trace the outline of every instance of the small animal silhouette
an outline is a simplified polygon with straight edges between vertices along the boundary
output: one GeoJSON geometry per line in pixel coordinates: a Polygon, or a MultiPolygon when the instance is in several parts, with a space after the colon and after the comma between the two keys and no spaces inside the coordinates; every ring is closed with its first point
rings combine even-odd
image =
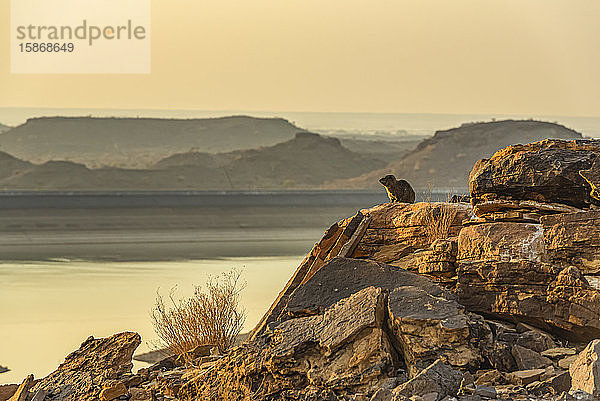
{"type": "Polygon", "coordinates": [[[397,180],[394,175],[388,175],[378,180],[386,189],[388,195],[391,202],[414,203],[415,199],[415,193],[412,187],[407,181],[403,180],[397,180]]]}

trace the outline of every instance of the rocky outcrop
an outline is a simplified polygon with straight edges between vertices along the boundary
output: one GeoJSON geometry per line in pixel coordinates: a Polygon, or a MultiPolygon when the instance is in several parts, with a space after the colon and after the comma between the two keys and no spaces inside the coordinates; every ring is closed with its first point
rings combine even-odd
{"type": "Polygon", "coordinates": [[[387,386],[391,389],[406,380],[406,372],[419,383],[422,378],[417,379],[423,370],[440,358],[449,366],[475,368],[484,361],[479,347],[480,331],[489,329],[482,319],[467,314],[451,293],[430,280],[400,268],[371,261],[342,258],[333,258],[290,295],[282,312],[261,334],[219,363],[218,375],[208,372],[203,374],[195,382],[184,387],[182,391],[191,392],[197,397],[221,397],[223,389],[222,375],[244,372],[242,379],[251,389],[262,383],[260,392],[255,397],[278,394],[272,399],[286,399],[303,393],[306,387],[318,394],[332,388],[337,396],[350,396],[358,393],[372,395],[378,388],[387,386]]]}
{"type": "Polygon", "coordinates": [[[33,387],[47,399],[129,399],[133,401],[179,399],[208,400],[369,400],[373,401],[450,400],[470,401],[483,399],[524,400],[563,400],[599,396],[598,359],[600,331],[600,221],[591,185],[599,142],[593,141],[546,141],[534,144],[514,146],[479,163],[471,176],[474,208],[464,203],[385,204],[364,210],[333,225],[308,254],[246,342],[222,356],[192,351],[187,357],[173,356],[130,375],[130,357],[140,338],[130,332],[102,340],[88,340],[53,373],[33,387]]]}
{"type": "Polygon", "coordinates": [[[132,355],[141,342],[140,336],[136,333],[124,332],[107,338],[99,339],[89,338],[81,344],[80,348],[67,356],[64,362],[52,373],[39,381],[30,391],[34,393],[39,390],[45,391],[53,401],[71,400],[86,401],[98,400],[104,384],[109,381],[118,381],[131,372],[132,366],[132,355]]]}

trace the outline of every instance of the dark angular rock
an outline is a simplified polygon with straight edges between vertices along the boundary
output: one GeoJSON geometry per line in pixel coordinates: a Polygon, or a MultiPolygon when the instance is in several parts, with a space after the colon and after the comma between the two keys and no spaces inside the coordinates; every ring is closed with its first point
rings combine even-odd
{"type": "Polygon", "coordinates": [[[529,200],[548,203],[558,203],[582,208],[598,201],[590,196],[590,186],[578,172],[590,169],[600,153],[600,141],[588,140],[565,141],[561,140],[546,140],[525,145],[514,145],[497,152],[489,159],[483,159],[476,163],[470,175],[469,182],[472,205],[495,199],[518,200],[529,200]]]}
{"type": "Polygon", "coordinates": [[[548,379],[543,382],[546,387],[550,389],[553,394],[561,394],[562,392],[569,391],[571,387],[571,377],[568,371],[559,373],[559,374],[548,379]]]}
{"type": "Polygon", "coordinates": [[[523,332],[518,335],[514,343],[515,344],[537,352],[542,352],[549,349],[553,348],[557,346],[551,335],[540,330],[533,329],[523,332]]]}
{"type": "Polygon", "coordinates": [[[442,356],[451,365],[459,367],[477,366],[482,358],[477,345],[479,338],[471,333],[477,326],[484,332],[490,332],[485,323],[467,315],[463,307],[457,303],[453,294],[426,278],[399,268],[371,261],[354,259],[336,258],[326,264],[306,282],[299,287],[290,297],[286,309],[289,316],[299,316],[319,313],[334,303],[368,286],[373,286],[390,291],[388,312],[390,317],[391,329],[394,339],[402,350],[402,354],[411,375],[414,375],[442,356]]]}
{"type": "Polygon", "coordinates": [[[512,348],[512,353],[519,369],[520,370],[529,370],[541,368],[552,365],[552,361],[547,358],[542,356],[538,353],[529,349],[515,344],[512,348]]]}
{"type": "Polygon", "coordinates": [[[496,398],[497,393],[495,388],[493,386],[477,385],[475,389],[474,395],[477,395],[481,397],[490,398],[496,398]]]}
{"type": "Polygon", "coordinates": [[[434,296],[444,296],[444,290],[428,279],[400,268],[368,260],[364,260],[344,258],[335,258],[327,263],[307,281],[295,290],[291,295],[284,310],[289,316],[300,316],[321,313],[325,309],[342,299],[370,286],[391,290],[398,287],[411,286],[420,288],[434,296]]]}
{"type": "Polygon", "coordinates": [[[395,400],[401,397],[421,396],[433,392],[437,393],[437,400],[440,400],[448,395],[455,396],[459,389],[462,378],[462,374],[458,371],[453,369],[449,366],[438,360],[424,370],[412,379],[393,390],[395,400]]]}
{"type": "Polygon", "coordinates": [[[504,342],[500,341],[495,341],[485,354],[491,366],[496,369],[507,372],[517,370],[516,362],[513,356],[511,351],[512,347],[508,344],[504,342]]]}

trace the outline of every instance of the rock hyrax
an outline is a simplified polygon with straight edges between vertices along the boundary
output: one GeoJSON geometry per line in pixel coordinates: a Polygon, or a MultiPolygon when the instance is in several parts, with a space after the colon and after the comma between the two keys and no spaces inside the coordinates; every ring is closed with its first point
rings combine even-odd
{"type": "Polygon", "coordinates": [[[407,181],[403,180],[397,180],[394,175],[387,175],[378,181],[386,188],[389,198],[391,202],[414,203],[415,199],[415,193],[412,187],[407,181]]]}

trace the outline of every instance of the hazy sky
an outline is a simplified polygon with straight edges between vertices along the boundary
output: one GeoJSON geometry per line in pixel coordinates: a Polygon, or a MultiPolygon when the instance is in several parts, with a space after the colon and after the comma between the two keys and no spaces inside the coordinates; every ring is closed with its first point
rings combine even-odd
{"type": "Polygon", "coordinates": [[[152,108],[323,111],[482,113],[504,113],[600,116],[600,0],[191,0],[152,1],[152,73],[148,75],[10,75],[9,70],[9,0],[0,1],[0,106],[31,107],[152,108]]]}

